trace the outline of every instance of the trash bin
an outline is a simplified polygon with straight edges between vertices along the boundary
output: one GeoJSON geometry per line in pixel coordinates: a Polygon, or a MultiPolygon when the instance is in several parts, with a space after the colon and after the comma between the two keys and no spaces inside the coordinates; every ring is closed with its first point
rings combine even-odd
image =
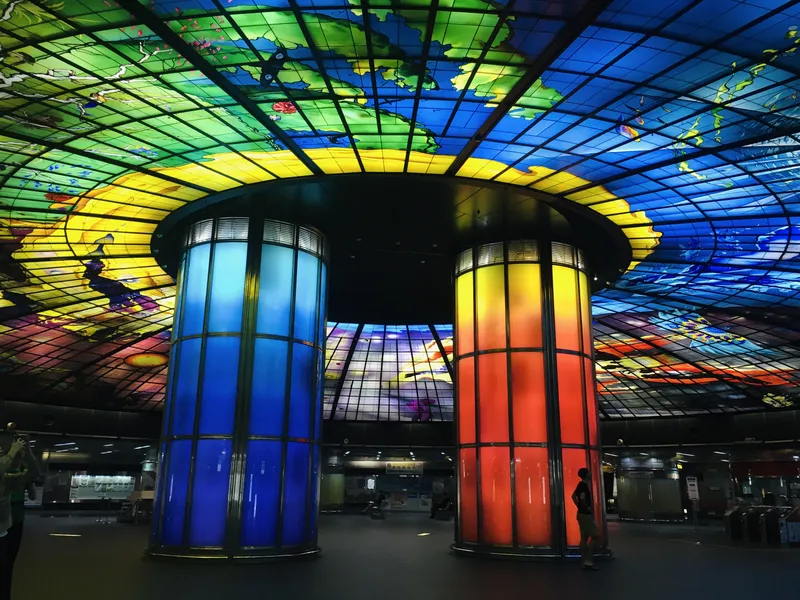
{"type": "Polygon", "coordinates": [[[741,518],[746,509],[750,507],[744,506],[737,506],[726,511],[724,518],[726,533],[728,537],[731,541],[743,541],[743,530],[741,518]]]}

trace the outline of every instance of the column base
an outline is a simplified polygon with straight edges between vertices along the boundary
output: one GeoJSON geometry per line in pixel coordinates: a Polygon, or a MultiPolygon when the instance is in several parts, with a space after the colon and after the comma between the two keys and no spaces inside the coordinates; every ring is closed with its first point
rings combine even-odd
{"type": "Polygon", "coordinates": [[[148,548],[145,552],[145,556],[156,560],[171,561],[203,561],[253,563],[316,557],[322,550],[318,547],[310,548],[293,550],[287,549],[244,549],[233,552],[221,549],[199,548],[148,548]]]}
{"type": "MultiPolygon", "coordinates": [[[[515,548],[490,546],[460,542],[451,545],[451,549],[456,553],[470,556],[494,558],[512,560],[525,560],[529,561],[546,560],[579,560],[581,556],[579,548],[568,548],[566,555],[558,554],[547,548],[515,548]]],[[[602,548],[595,551],[594,555],[596,559],[604,560],[613,558],[613,552],[607,548],[602,548]]]]}

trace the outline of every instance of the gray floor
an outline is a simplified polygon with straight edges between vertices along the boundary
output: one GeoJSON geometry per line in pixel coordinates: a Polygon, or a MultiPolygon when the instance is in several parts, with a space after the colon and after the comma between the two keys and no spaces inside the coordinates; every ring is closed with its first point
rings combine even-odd
{"type": "Polygon", "coordinates": [[[515,600],[520,599],[701,600],[796,597],[800,586],[800,550],[761,549],[728,547],[718,530],[704,529],[697,545],[690,528],[679,526],[646,526],[612,523],[609,530],[616,558],[596,573],[581,572],[575,564],[532,564],[452,556],[447,548],[452,538],[452,524],[432,521],[421,515],[390,516],[385,522],[354,516],[324,516],[321,521],[321,558],[289,563],[258,565],[166,564],[141,559],[141,550],[146,542],[147,528],[127,525],[97,525],[92,518],[41,518],[33,514],[26,525],[26,533],[14,580],[14,600],[164,600],[168,599],[371,600],[515,600]],[[52,537],[52,533],[80,534],[80,537],[52,537]]]}

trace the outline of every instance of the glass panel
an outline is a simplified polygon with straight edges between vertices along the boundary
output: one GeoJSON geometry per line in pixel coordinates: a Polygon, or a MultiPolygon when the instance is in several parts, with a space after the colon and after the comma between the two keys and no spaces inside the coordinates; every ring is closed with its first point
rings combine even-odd
{"type": "Polygon", "coordinates": [[[256,332],[266,334],[288,336],[289,330],[290,311],[292,288],[292,274],[294,266],[294,250],[285,247],[266,245],[262,247],[259,286],[258,307],[256,332]]]}
{"type": "Polygon", "coordinates": [[[326,337],[325,332],[326,327],[327,309],[327,268],[325,264],[321,262],[320,265],[321,270],[320,291],[320,302],[318,324],[319,331],[316,343],[321,346],[323,345],[326,337]]]}
{"type": "Polygon", "coordinates": [[[473,272],[469,272],[458,277],[456,281],[456,333],[457,355],[463,355],[474,351],[474,314],[473,291],[473,272]]]}
{"type": "Polygon", "coordinates": [[[514,433],[514,442],[519,443],[539,443],[548,441],[543,356],[542,352],[511,352],[511,359],[512,401],[513,405],[514,433]]]}
{"type": "Polygon", "coordinates": [[[180,341],[180,363],[178,367],[177,382],[174,396],[171,401],[173,413],[172,435],[191,435],[194,431],[195,410],[199,375],[201,341],[200,337],[180,341]]]}
{"type": "Polygon", "coordinates": [[[307,520],[308,513],[307,496],[309,489],[309,444],[289,442],[287,448],[284,487],[282,546],[300,545],[308,541],[307,520]]]}
{"type": "Polygon", "coordinates": [[[194,546],[220,546],[224,545],[230,470],[231,440],[199,440],[197,444],[189,537],[189,545],[194,546]]]}
{"type": "Polygon", "coordinates": [[[517,538],[518,544],[524,546],[552,546],[551,527],[551,508],[549,502],[549,461],[547,448],[533,447],[515,447],[515,495],[517,538]]]}
{"type": "Polygon", "coordinates": [[[515,348],[528,347],[542,347],[541,294],[540,266],[536,264],[510,264],[508,268],[508,273],[510,333],[510,345],[515,348]]]}
{"type": "Polygon", "coordinates": [[[580,341],[579,302],[577,280],[577,271],[568,267],[554,266],[552,270],[555,318],[556,345],[558,349],[579,350],[580,341]]]}
{"type": "Polygon", "coordinates": [[[567,533],[567,542],[568,546],[578,546],[580,542],[580,531],[576,516],[577,512],[576,508],[571,499],[573,493],[580,480],[577,472],[582,468],[589,468],[587,461],[587,454],[585,450],[579,449],[563,448],[562,453],[564,496],[566,506],[565,517],[567,533]]]}
{"type": "Polygon", "coordinates": [[[495,353],[478,356],[479,376],[479,441],[483,443],[492,442],[509,442],[508,404],[507,359],[506,353],[495,353]]]}
{"type": "Polygon", "coordinates": [[[597,394],[594,367],[591,360],[584,359],[584,369],[586,397],[586,408],[588,421],[589,437],[589,444],[592,446],[598,446],[598,433],[597,394]]]}
{"type": "Polygon", "coordinates": [[[591,299],[591,293],[586,274],[580,271],[578,275],[580,295],[581,318],[581,322],[583,341],[583,352],[591,356],[593,347],[591,299]]]}
{"type": "Polygon", "coordinates": [[[255,347],[250,414],[250,435],[279,436],[283,435],[283,427],[286,393],[286,374],[288,343],[280,340],[264,339],[255,339],[255,347]]]}
{"type": "Polygon", "coordinates": [[[312,419],[311,411],[314,392],[315,373],[314,368],[314,359],[316,352],[313,347],[295,343],[292,358],[292,377],[291,382],[288,435],[292,438],[309,439],[311,434],[310,430],[312,419]]]}
{"type": "Polygon", "coordinates": [[[238,378],[240,337],[225,336],[206,338],[200,424],[199,431],[201,435],[211,434],[228,435],[233,434],[233,428],[238,378]]]}
{"type": "Polygon", "coordinates": [[[215,243],[209,312],[208,332],[241,332],[247,250],[247,243],[237,242],[215,243]]]}
{"type": "Polygon", "coordinates": [[[559,407],[561,426],[561,442],[567,444],[586,444],[585,418],[585,407],[583,393],[583,375],[581,371],[581,365],[582,357],[560,353],[557,355],[559,407]]]}
{"type": "Polygon", "coordinates": [[[206,295],[208,284],[208,279],[210,248],[210,243],[191,248],[188,252],[188,272],[186,276],[185,291],[183,301],[183,312],[181,320],[181,335],[184,336],[202,333],[205,314],[206,295]]]}
{"type": "Polygon", "coordinates": [[[164,546],[182,546],[189,473],[191,461],[191,440],[177,440],[170,444],[168,463],[164,480],[164,509],[161,541],[164,546]]]}
{"type": "Polygon", "coordinates": [[[513,544],[511,505],[511,490],[509,448],[505,447],[482,447],[480,451],[481,481],[481,531],[483,543],[497,545],[509,545],[513,544]]]}
{"type": "Polygon", "coordinates": [[[460,481],[461,485],[459,503],[460,531],[461,541],[478,543],[477,500],[476,448],[466,448],[461,450],[460,457],[460,481]]]}
{"type": "Polygon", "coordinates": [[[601,536],[603,535],[603,527],[602,525],[605,520],[605,513],[604,490],[603,491],[604,480],[598,451],[590,451],[590,467],[592,483],[593,503],[594,516],[601,536]]]}
{"type": "Polygon", "coordinates": [[[506,348],[505,294],[505,266],[501,264],[477,269],[476,309],[477,327],[477,350],[488,350],[506,348]]]}
{"type": "Polygon", "coordinates": [[[464,444],[474,443],[476,438],[475,386],[474,373],[474,357],[459,359],[457,367],[458,379],[458,408],[459,430],[459,443],[464,444]]]}
{"type": "Polygon", "coordinates": [[[241,542],[243,546],[275,546],[279,513],[280,480],[281,468],[281,443],[270,441],[249,441],[248,446],[243,501],[241,542]]]}
{"type": "Polygon", "coordinates": [[[317,320],[319,316],[318,307],[319,259],[304,252],[298,253],[294,324],[294,338],[314,343],[314,334],[317,329],[317,320]]]}

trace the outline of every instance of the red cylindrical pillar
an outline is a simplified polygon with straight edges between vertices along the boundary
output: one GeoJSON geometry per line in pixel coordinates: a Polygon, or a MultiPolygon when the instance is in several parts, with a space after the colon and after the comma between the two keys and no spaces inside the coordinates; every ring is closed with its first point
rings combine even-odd
{"type": "Polygon", "coordinates": [[[578,481],[577,470],[587,466],[592,474],[596,518],[605,541],[605,521],[592,348],[590,289],[581,251],[559,242],[515,241],[481,245],[461,254],[457,260],[455,344],[459,513],[455,550],[511,555],[566,556],[578,554],[579,530],[570,496],[578,481]]]}

